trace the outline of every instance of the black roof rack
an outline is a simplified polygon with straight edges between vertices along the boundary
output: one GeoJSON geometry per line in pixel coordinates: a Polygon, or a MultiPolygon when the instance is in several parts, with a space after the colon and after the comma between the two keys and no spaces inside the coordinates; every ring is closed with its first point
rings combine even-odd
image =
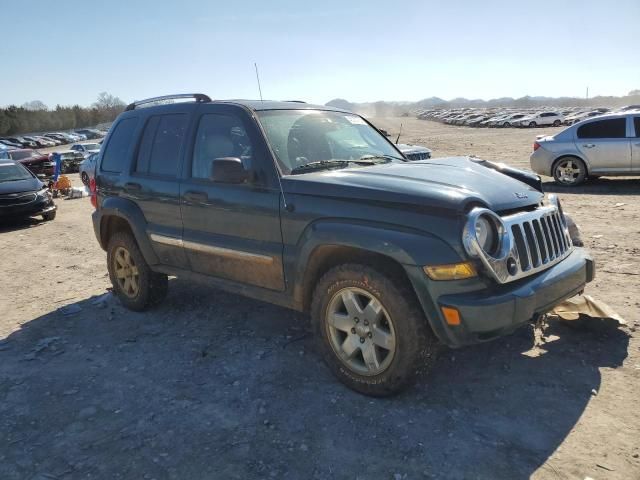
{"type": "Polygon", "coordinates": [[[307,102],[300,100],[285,100],[285,102],[296,103],[304,103],[306,104],[307,102]]]}
{"type": "Polygon", "coordinates": [[[189,94],[178,94],[155,97],[133,102],[126,107],[125,111],[130,111],[142,105],[161,102],[168,100],[188,98],[193,98],[197,102],[210,102],[212,101],[210,97],[204,94],[196,93],[189,94]]]}

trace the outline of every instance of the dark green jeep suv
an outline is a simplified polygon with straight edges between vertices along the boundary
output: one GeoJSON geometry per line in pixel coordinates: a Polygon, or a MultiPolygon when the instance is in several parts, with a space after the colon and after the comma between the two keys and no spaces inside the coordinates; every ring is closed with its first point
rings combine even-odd
{"type": "Polygon", "coordinates": [[[245,101],[213,101],[201,94],[154,98],[129,105],[113,124],[98,159],[92,200],[97,208],[92,218],[97,239],[107,252],[108,271],[116,294],[127,308],[143,311],[166,296],[169,274],[206,282],[215,287],[309,313],[316,328],[320,350],[330,369],[348,386],[367,395],[386,395],[397,391],[434,362],[438,344],[456,347],[496,338],[552,309],[558,303],[581,292],[594,275],[593,262],[584,250],[573,245],[559,201],[554,196],[544,197],[537,176],[467,157],[445,158],[408,162],[394,145],[364,118],[343,110],[297,102],[245,101]]]}

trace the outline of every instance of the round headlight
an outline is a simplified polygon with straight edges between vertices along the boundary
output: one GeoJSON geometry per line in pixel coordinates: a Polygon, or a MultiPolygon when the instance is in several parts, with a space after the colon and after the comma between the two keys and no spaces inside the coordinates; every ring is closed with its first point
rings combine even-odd
{"type": "Polygon", "coordinates": [[[479,245],[485,252],[490,254],[494,253],[497,237],[497,233],[495,225],[490,219],[483,215],[477,218],[475,225],[475,234],[479,245]]]}

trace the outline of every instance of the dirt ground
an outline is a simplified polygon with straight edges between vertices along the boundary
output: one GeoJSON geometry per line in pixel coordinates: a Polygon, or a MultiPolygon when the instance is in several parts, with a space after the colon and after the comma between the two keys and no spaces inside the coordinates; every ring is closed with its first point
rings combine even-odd
{"type": "MultiPolygon", "coordinates": [[[[597,263],[597,277],[586,292],[615,308],[630,324],[626,330],[597,324],[580,329],[552,321],[544,332],[544,344],[534,348],[534,328],[524,328],[509,337],[465,349],[444,351],[436,370],[403,395],[381,401],[357,395],[336,382],[314,351],[306,317],[277,307],[172,279],[168,300],[150,313],[130,313],[111,298],[101,298],[109,285],[104,254],[93,236],[88,199],[58,200],[58,217],[51,223],[35,221],[0,225],[0,432],[0,479],[159,479],[410,479],[429,478],[462,479],[640,479],[640,368],[638,299],[640,263],[640,179],[604,179],[573,190],[546,189],[558,191],[567,212],[574,216],[597,263]]],[[[433,149],[435,155],[472,154],[526,168],[535,134],[554,130],[470,129],[405,118],[373,120],[380,127],[395,133],[403,122],[403,142],[421,143],[433,149]]]]}

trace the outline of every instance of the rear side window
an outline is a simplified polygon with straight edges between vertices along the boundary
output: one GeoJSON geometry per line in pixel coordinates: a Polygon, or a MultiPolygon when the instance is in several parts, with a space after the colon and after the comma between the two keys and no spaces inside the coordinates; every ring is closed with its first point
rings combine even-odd
{"type": "Polygon", "coordinates": [[[172,115],[153,116],[148,121],[143,134],[137,159],[136,172],[146,174],[177,177],[180,154],[188,123],[188,116],[184,114],[170,114],[172,115]]]}
{"type": "Polygon", "coordinates": [[[127,154],[131,145],[138,122],[138,118],[128,118],[119,122],[116,126],[114,131],[111,135],[109,142],[103,155],[101,169],[109,172],[120,173],[126,168],[127,158],[127,154]]]}
{"type": "Polygon", "coordinates": [[[578,138],[585,139],[612,138],[626,138],[626,118],[617,118],[591,122],[578,128],[577,133],[578,138]]]}
{"type": "Polygon", "coordinates": [[[635,136],[636,138],[640,138],[640,117],[634,117],[635,136]]]}

